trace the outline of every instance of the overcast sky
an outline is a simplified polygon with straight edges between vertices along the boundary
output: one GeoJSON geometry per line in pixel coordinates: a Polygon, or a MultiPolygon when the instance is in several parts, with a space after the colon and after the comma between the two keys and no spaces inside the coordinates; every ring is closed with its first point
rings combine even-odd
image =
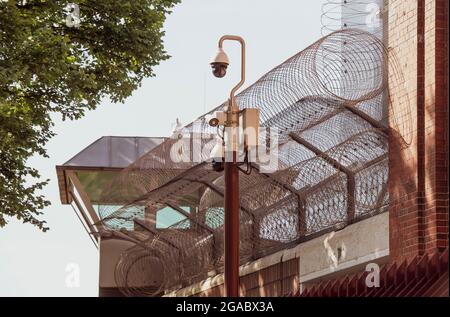
{"type": "Polygon", "coordinates": [[[123,104],[115,104],[105,101],[94,111],[87,113],[84,118],[75,122],[63,122],[55,116],[57,136],[50,141],[47,146],[50,159],[34,158],[30,163],[40,171],[44,179],[52,179],[43,193],[53,204],[45,210],[44,218],[51,229],[46,235],[28,224],[24,225],[12,219],[6,228],[0,229],[0,296],[98,296],[98,253],[70,206],[60,205],[55,166],[62,164],[101,136],[168,136],[177,117],[186,125],[206,111],[226,100],[229,90],[239,77],[239,47],[232,43],[225,43],[231,60],[231,65],[226,79],[218,80],[212,76],[208,63],[211,57],[215,53],[219,36],[226,34],[242,35],[247,43],[247,86],[271,69],[321,37],[321,7],[324,0],[184,0],[168,18],[165,27],[165,48],[172,57],[155,69],[156,77],[144,81],[142,86],[123,104]],[[72,288],[66,286],[67,270],[72,263],[80,267],[80,287],[72,288]]]}

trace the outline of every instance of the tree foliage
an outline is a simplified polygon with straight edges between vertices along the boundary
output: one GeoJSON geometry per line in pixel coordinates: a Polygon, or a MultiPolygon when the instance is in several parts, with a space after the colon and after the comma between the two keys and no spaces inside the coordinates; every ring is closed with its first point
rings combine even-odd
{"type": "Polygon", "coordinates": [[[138,88],[144,78],[154,76],[153,67],[169,57],[164,50],[162,39],[164,35],[163,24],[167,15],[179,0],[76,0],[68,1],[32,0],[24,1],[0,0],[0,227],[6,225],[8,217],[15,217],[24,222],[29,222],[46,232],[46,222],[38,219],[42,213],[42,209],[50,204],[39,192],[49,181],[42,181],[37,170],[27,165],[29,158],[34,155],[47,156],[45,145],[53,135],[51,113],[59,113],[63,119],[80,119],[87,110],[93,110],[105,96],[114,102],[122,102],[138,88]]]}

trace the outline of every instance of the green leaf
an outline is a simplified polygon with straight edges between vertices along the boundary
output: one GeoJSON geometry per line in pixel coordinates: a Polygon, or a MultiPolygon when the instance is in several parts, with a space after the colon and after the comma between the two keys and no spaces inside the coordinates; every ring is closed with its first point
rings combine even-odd
{"type": "Polygon", "coordinates": [[[77,27],[70,27],[66,22],[67,14],[64,8],[70,1],[29,0],[25,1],[0,1],[0,227],[6,226],[8,217],[13,217],[37,227],[45,233],[48,229],[44,221],[38,219],[43,209],[51,203],[38,193],[49,181],[41,181],[39,172],[26,164],[32,155],[47,156],[45,145],[53,136],[51,114],[58,113],[64,119],[79,119],[89,110],[96,108],[103,97],[108,97],[115,102],[122,102],[138,88],[144,78],[154,76],[153,68],[169,57],[164,50],[162,39],[164,32],[162,28],[166,17],[179,0],[80,0],[75,2],[79,5],[81,24],[77,27]]]}

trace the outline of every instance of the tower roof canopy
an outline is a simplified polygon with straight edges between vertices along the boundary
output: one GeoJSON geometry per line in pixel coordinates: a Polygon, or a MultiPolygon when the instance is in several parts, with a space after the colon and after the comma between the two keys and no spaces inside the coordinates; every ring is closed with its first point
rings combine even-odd
{"type": "Polygon", "coordinates": [[[66,171],[72,171],[76,172],[87,193],[90,197],[92,201],[96,200],[95,188],[100,188],[99,185],[110,179],[121,170],[137,160],[137,159],[163,142],[166,139],[162,137],[127,137],[105,136],[98,139],[78,153],[65,163],[56,167],[58,178],[60,197],[63,204],[69,204],[67,192],[67,182],[66,171]]]}

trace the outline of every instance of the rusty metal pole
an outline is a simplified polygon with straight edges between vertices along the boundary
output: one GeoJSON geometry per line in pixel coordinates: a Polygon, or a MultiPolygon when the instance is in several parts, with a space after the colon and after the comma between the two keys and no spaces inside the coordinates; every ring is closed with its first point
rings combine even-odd
{"type": "Polygon", "coordinates": [[[240,223],[239,218],[240,209],[239,186],[238,151],[239,108],[235,99],[235,94],[245,81],[245,41],[239,36],[226,35],[221,38],[219,42],[219,48],[222,48],[224,40],[229,40],[238,41],[241,45],[241,81],[231,90],[228,110],[227,111],[227,121],[225,125],[225,132],[229,141],[228,144],[231,148],[231,155],[225,155],[224,171],[225,183],[224,201],[225,209],[225,225],[225,234],[225,289],[227,297],[239,297],[239,271],[240,261],[239,257],[240,253],[239,243],[240,239],[239,232],[239,227],[240,223]]]}
{"type": "MultiPolygon", "coordinates": [[[[225,178],[225,281],[226,297],[239,297],[239,172],[236,161],[233,162],[225,162],[224,170],[225,178]]],[[[236,152],[232,152],[235,159],[236,152]]]]}
{"type": "Polygon", "coordinates": [[[239,232],[239,227],[240,223],[239,219],[240,205],[238,155],[238,145],[239,111],[239,107],[237,106],[233,96],[231,96],[227,113],[226,134],[227,144],[229,152],[225,156],[224,170],[225,184],[224,198],[225,212],[225,228],[224,233],[225,237],[225,288],[227,297],[239,297],[239,260],[240,250],[239,243],[240,239],[239,232]]]}

